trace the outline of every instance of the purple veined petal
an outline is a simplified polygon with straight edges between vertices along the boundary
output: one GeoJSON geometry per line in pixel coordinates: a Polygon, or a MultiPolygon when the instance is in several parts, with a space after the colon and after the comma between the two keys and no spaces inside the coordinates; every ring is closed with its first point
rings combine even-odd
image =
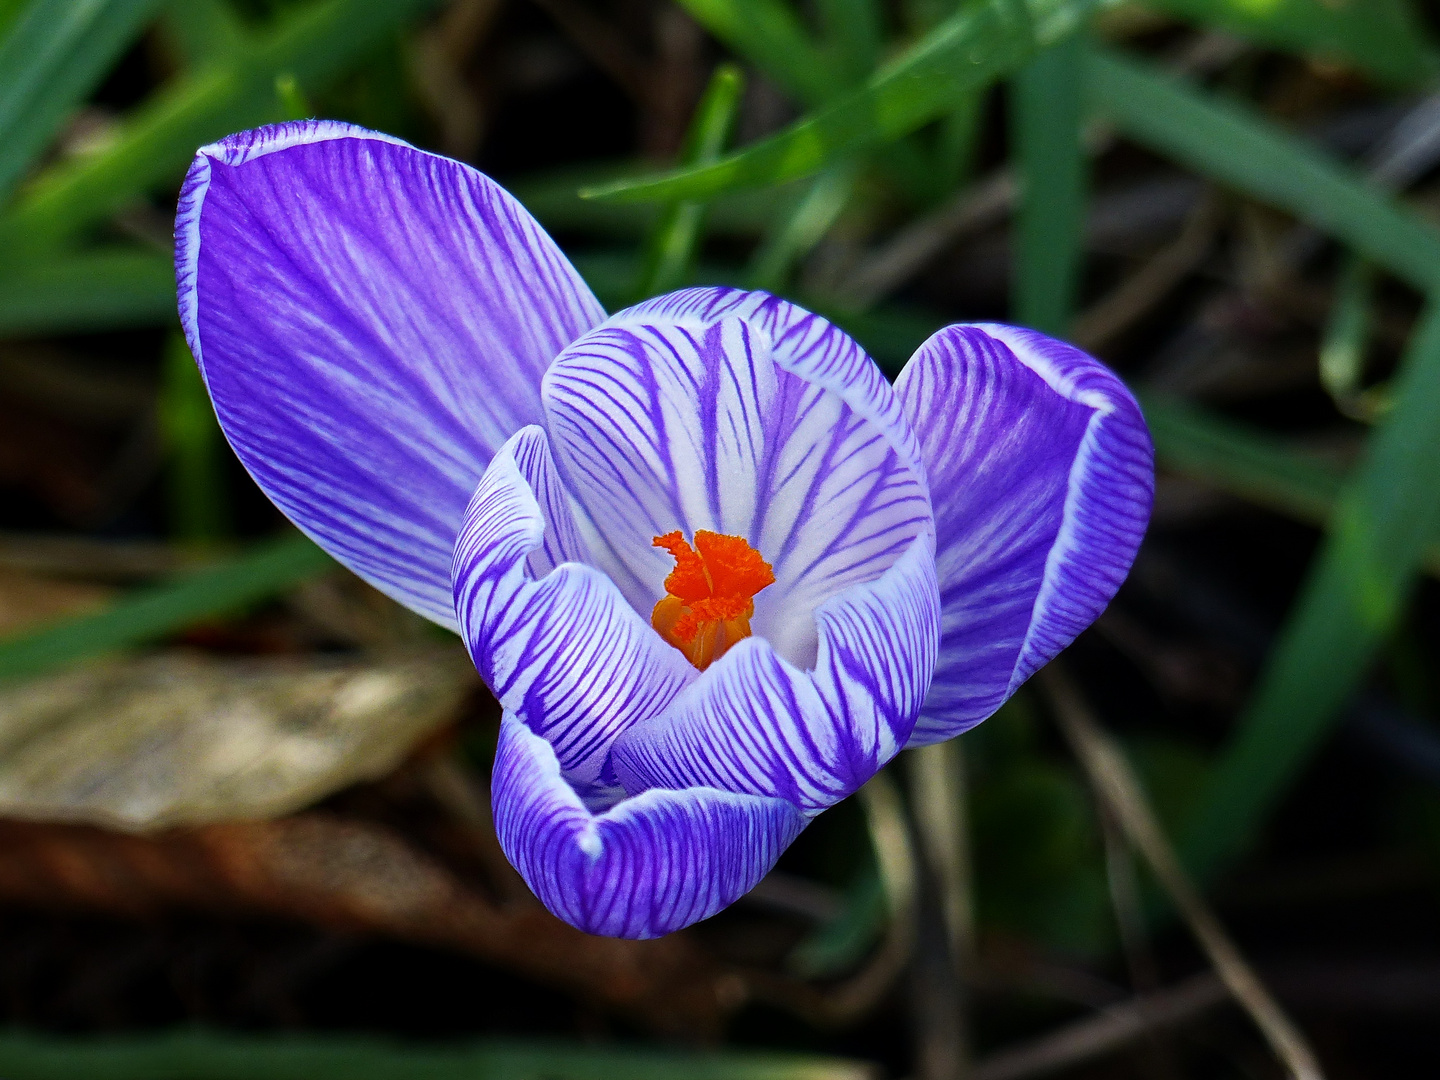
{"type": "Polygon", "coordinates": [[[657,318],[708,325],[722,318],[739,318],[764,332],[772,343],[771,354],[777,366],[842,396],[855,411],[884,430],[897,452],[923,476],[924,468],[915,433],[883,373],[855,340],[826,319],[771,294],[728,287],[694,287],[646,300],[609,318],[608,325],[652,324],[657,318]]]}
{"type": "Polygon", "coordinates": [[[176,222],[176,261],[181,321],[228,438],[262,489],[308,535],[367,581],[437,622],[454,627],[449,560],[466,504],[490,455],[513,431],[543,418],[538,389],[544,369],[561,349],[604,318],[603,310],[568,261],[525,209],[494,183],[466,165],[415,149],[396,139],[345,124],[313,121],[277,125],[235,135],[199,151],[185,181],[176,222]]]}
{"type": "Polygon", "coordinates": [[[501,847],[528,885],[554,915],[589,933],[628,938],[653,938],[677,930],[722,910],[756,885],[807,823],[798,809],[781,799],[740,795],[711,789],[651,790],[596,815],[589,811],[564,779],[551,745],[509,713],[503,718],[492,782],[494,817],[501,847]]]}
{"type": "Polygon", "coordinates": [[[627,729],[613,744],[611,766],[627,791],[700,785],[753,795],[779,796],[812,816],[860,787],[907,742],[931,681],[939,639],[939,600],[929,536],[919,536],[904,555],[878,581],[854,586],[825,604],[817,613],[821,641],[814,671],[805,673],[786,661],[761,637],[740,641],[662,712],[627,729]]]}
{"type": "Polygon", "coordinates": [[[629,725],[664,708],[698,674],[678,651],[663,642],[602,573],[583,563],[585,552],[540,428],[526,427],[505,443],[492,459],[470,502],[454,554],[454,601],[456,615],[477,668],[501,704],[553,748],[566,779],[593,806],[603,805],[618,795],[601,775],[613,739],[629,725]]]}
{"type": "Polygon", "coordinates": [[[894,384],[920,439],[934,501],[941,610],[941,647],[934,680],[909,745],[921,745],[953,737],[988,717],[1035,671],[1067,645],[1102,612],[1127,574],[1148,522],[1153,492],[1153,448],[1142,415],[1131,394],[1114,374],[1083,351],[1033,331],[1001,325],[947,326],[922,345],[894,384]]]}
{"type": "Polygon", "coordinates": [[[744,537],[773,568],[777,581],[756,596],[752,629],[797,667],[812,666],[818,645],[814,614],[827,600],[855,584],[874,581],[932,526],[926,482],[906,451],[914,437],[885,387],[868,358],[822,319],[776,341],[769,323],[743,304],[768,311],[766,295],[692,289],[621,314],[570,346],[547,371],[543,391],[552,445],[597,567],[607,572],[641,615],[649,616],[673,562],[650,542],[659,534],[705,530],[744,537]],[[721,316],[706,322],[712,312],[693,307],[708,296],[716,300],[721,316]],[[854,385],[839,380],[847,365],[856,371],[854,385]],[[780,354],[807,341],[807,353],[780,354]]]}

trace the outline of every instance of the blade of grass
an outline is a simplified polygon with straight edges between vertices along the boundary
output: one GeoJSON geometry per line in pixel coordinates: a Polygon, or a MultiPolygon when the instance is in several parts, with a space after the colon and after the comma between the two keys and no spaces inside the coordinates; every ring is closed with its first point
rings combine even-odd
{"type": "Polygon", "coordinates": [[[777,1053],[693,1052],[530,1043],[496,1040],[454,1048],[406,1048],[378,1040],[353,1037],[243,1036],[189,1031],[180,1033],[102,1039],[43,1036],[10,1032],[0,1036],[0,1069],[9,1080],[251,1080],[495,1080],[613,1080],[616,1076],[632,1080],[874,1080],[876,1070],[860,1061],[777,1053]]]}
{"type": "Polygon", "coordinates": [[[225,498],[225,461],[229,453],[200,373],[181,332],[173,330],[165,350],[163,379],[159,407],[159,418],[169,458],[170,527],[174,539],[194,545],[214,544],[229,532],[228,504],[225,498]]]}
{"type": "Polygon", "coordinates": [[[1357,419],[1370,420],[1376,395],[1366,393],[1362,388],[1370,326],[1370,308],[1374,286],[1374,270],[1366,261],[1353,255],[1347,255],[1338,276],[1335,299],[1322,336],[1318,364],[1320,382],[1340,412],[1357,419]]]}
{"type": "Polygon", "coordinates": [[[1074,34],[1037,55],[1018,73],[1012,84],[1011,123],[1015,160],[1020,180],[1012,307],[1018,322],[1053,335],[1063,336],[1073,314],[1082,255],[1085,207],[1086,161],[1080,131],[1083,92],[1084,44],[1081,34],[1074,34]]]}
{"type": "Polygon", "coordinates": [[[101,250],[37,262],[12,275],[0,276],[0,338],[165,324],[177,320],[173,260],[168,254],[139,250],[101,250]]]}
{"type": "Polygon", "coordinates": [[[884,45],[882,10],[876,0],[821,0],[818,4],[827,49],[844,85],[855,85],[863,82],[878,64],[884,45]]]}
{"type": "Polygon", "coordinates": [[[1327,231],[1423,291],[1440,280],[1440,231],[1400,206],[1387,193],[1236,102],[1216,99],[1144,64],[1106,49],[1091,50],[1086,63],[1086,84],[1092,106],[1131,139],[1261,201],[1285,209],[1327,231]]]}
{"type": "Polygon", "coordinates": [[[431,6],[435,0],[396,0],[382,5],[363,0],[328,0],[305,7],[289,16],[252,51],[225,65],[204,69],[166,86],[126,122],[116,146],[95,158],[58,165],[38,178],[23,199],[0,222],[0,258],[11,267],[71,238],[104,219],[129,200],[164,183],[177,181],[198,146],[234,131],[278,118],[280,107],[275,95],[275,77],[288,73],[308,88],[317,88],[343,71],[344,66],[390,32],[431,6]]]}
{"type": "MultiPolygon", "coordinates": [[[[647,241],[641,272],[636,288],[636,298],[641,299],[673,290],[685,280],[690,270],[701,235],[706,207],[700,202],[680,201],[665,207],[647,241]]],[[[744,85],[743,75],[735,65],[723,64],[716,69],[696,109],[681,155],[685,164],[699,164],[715,160],[721,152],[733,126],[744,85]]]]}
{"type": "Polygon", "coordinates": [[[790,212],[776,221],[772,231],[757,248],[744,276],[751,288],[777,291],[784,287],[796,262],[804,257],[824,236],[842,212],[854,189],[855,170],[845,163],[818,175],[790,212]]]}
{"type": "Polygon", "coordinates": [[[682,6],[705,28],[755,65],[769,77],[803,104],[813,106],[834,96],[845,84],[842,72],[828,59],[796,16],[792,8],[781,0],[681,0],[682,6]]]}
{"type": "MultiPolygon", "coordinates": [[[[776,135],[710,165],[596,187],[583,192],[584,197],[646,201],[707,198],[735,188],[772,184],[809,176],[859,148],[894,141],[963,102],[967,93],[1015,70],[1033,51],[1042,27],[1034,21],[1022,0],[991,0],[948,19],[901,56],[884,66],[859,90],[845,94],[776,135]]],[[[1052,16],[1042,26],[1047,31],[1064,23],[1052,16]]],[[[1068,4],[1058,12],[1064,16],[1080,5],[1068,4]]]]}
{"type": "Polygon", "coordinates": [[[1352,64],[1383,82],[1410,86],[1423,82],[1440,69],[1440,59],[1409,4],[1401,0],[1367,0],[1363,3],[1335,3],[1317,0],[1150,0],[1152,6],[1208,27],[1219,28],[1257,43],[1352,64]]]}
{"type": "Polygon", "coordinates": [[[1396,378],[1396,403],[1369,439],[1366,454],[1342,492],[1332,514],[1328,535],[1257,687],[1216,764],[1194,816],[1184,834],[1183,850],[1191,870],[1206,877],[1223,869],[1252,843],[1262,822],[1333,725],[1347,701],[1360,688],[1382,643],[1393,631],[1403,611],[1426,552],[1440,537],[1440,503],[1435,490],[1435,464],[1440,458],[1440,301],[1431,299],[1396,378]]]}
{"type": "Polygon", "coordinates": [[[156,5],[155,0],[33,0],[21,12],[0,43],[0,201],[7,197],[33,160],[53,138],[74,107],[92,90],[138,33],[156,5]]]}
{"type": "Polygon", "coordinates": [[[24,636],[0,642],[0,680],[30,677],[97,655],[161,638],[198,621],[229,613],[270,597],[303,580],[335,567],[330,558],[309,540],[296,534],[261,544],[247,553],[128,595],[97,614],[68,620],[24,636]]]}
{"type": "Polygon", "coordinates": [[[223,60],[233,52],[246,46],[245,28],[226,0],[168,0],[165,6],[162,24],[168,38],[179,51],[187,65],[195,67],[223,60]]]}

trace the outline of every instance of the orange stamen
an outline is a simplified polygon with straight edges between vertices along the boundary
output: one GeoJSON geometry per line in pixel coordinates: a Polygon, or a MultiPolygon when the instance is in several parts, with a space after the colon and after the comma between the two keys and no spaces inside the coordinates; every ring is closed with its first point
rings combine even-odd
{"type": "Polygon", "coordinates": [[[677,563],[663,583],[668,594],[655,605],[651,623],[664,639],[682,652],[697,669],[704,670],[738,641],[751,635],[749,621],[754,611],[753,596],[775,581],[771,567],[744,538],[701,530],[695,533],[693,549],[678,530],[653,538],[653,545],[667,550],[677,563]]]}

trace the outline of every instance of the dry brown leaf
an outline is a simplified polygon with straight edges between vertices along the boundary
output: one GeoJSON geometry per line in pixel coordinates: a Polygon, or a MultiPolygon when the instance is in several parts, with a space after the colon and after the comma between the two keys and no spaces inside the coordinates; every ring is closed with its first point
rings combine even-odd
{"type": "Polygon", "coordinates": [[[239,659],[175,651],[78,669],[0,690],[0,815],[31,820],[90,822],[132,831],[281,815],[301,808],[345,786],[390,772],[420,739],[454,716],[462,699],[479,681],[459,647],[387,660],[337,660],[320,657],[239,659]]]}

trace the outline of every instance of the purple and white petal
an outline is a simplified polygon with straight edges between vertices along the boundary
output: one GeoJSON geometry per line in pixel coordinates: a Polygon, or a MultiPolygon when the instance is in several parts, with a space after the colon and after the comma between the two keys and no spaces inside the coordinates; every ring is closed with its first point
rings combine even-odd
{"type": "Polygon", "coordinates": [[[588,810],[563,777],[551,745],[508,713],[503,720],[492,780],[494,818],[501,847],[531,889],[554,915],[589,933],[628,938],[651,938],[675,931],[718,912],[754,887],[807,823],[801,812],[787,801],[698,788],[681,791],[650,790],[597,815],[588,810]]]}
{"type": "Polygon", "coordinates": [[[894,384],[920,440],[934,503],[941,610],[941,647],[934,680],[909,745],[922,745],[955,736],[991,715],[1031,674],[1072,641],[1105,608],[1128,572],[1147,524],[1153,493],[1153,449],[1142,415],[1131,394],[1111,371],[1078,349],[1030,330],[986,324],[948,326],[922,345],[894,384]]]}
{"type": "MultiPolygon", "coordinates": [[[[782,364],[777,344],[763,320],[726,314],[709,322],[687,309],[672,315],[658,301],[610,320],[566,349],[545,375],[544,396],[553,448],[568,490],[581,508],[580,525],[590,546],[593,564],[606,571],[638,611],[647,616],[665,592],[663,582],[673,563],[651,544],[652,537],[678,529],[689,536],[702,529],[745,538],[773,568],[777,582],[756,596],[752,632],[768,639],[782,657],[800,668],[812,666],[819,646],[813,613],[833,596],[881,576],[932,523],[923,473],[911,465],[905,446],[913,437],[902,417],[890,424],[890,390],[859,377],[852,388],[833,375],[845,365],[818,348],[782,364]],[[825,380],[809,378],[810,368],[825,369],[825,380]]],[[[862,372],[875,367],[857,350],[845,355],[863,360],[862,372]]],[[[838,330],[820,336],[834,344],[838,330]]]]}
{"type": "Polygon", "coordinates": [[[527,427],[510,439],[491,460],[468,508],[454,556],[454,609],[475,665],[501,704],[536,734],[551,743],[567,781],[593,806],[605,805],[618,794],[601,774],[612,741],[628,726],[663,709],[698,674],[677,650],[666,644],[630,606],[604,574],[582,563],[585,554],[540,428],[527,427]]]}
{"type": "Polygon", "coordinates": [[[628,728],[613,745],[611,766],[627,792],[702,785],[745,794],[779,796],[812,816],[856,790],[907,743],[931,680],[939,638],[939,600],[928,536],[920,536],[878,581],[855,586],[827,602],[816,614],[820,644],[814,672],[801,671],[781,657],[763,638],[750,637],[732,648],[660,714],[628,728]]]}
{"type": "Polygon", "coordinates": [[[605,318],[603,310],[570,264],[530,215],[495,183],[465,165],[416,149],[394,138],[341,123],[304,121],[243,132],[200,150],[185,181],[176,223],[176,259],[181,321],[229,440],[260,486],[301,529],[366,580],[433,620],[453,627],[449,572],[451,551],[467,501],[491,453],[521,426],[542,420],[539,379],[559,350],[605,318]]]}

